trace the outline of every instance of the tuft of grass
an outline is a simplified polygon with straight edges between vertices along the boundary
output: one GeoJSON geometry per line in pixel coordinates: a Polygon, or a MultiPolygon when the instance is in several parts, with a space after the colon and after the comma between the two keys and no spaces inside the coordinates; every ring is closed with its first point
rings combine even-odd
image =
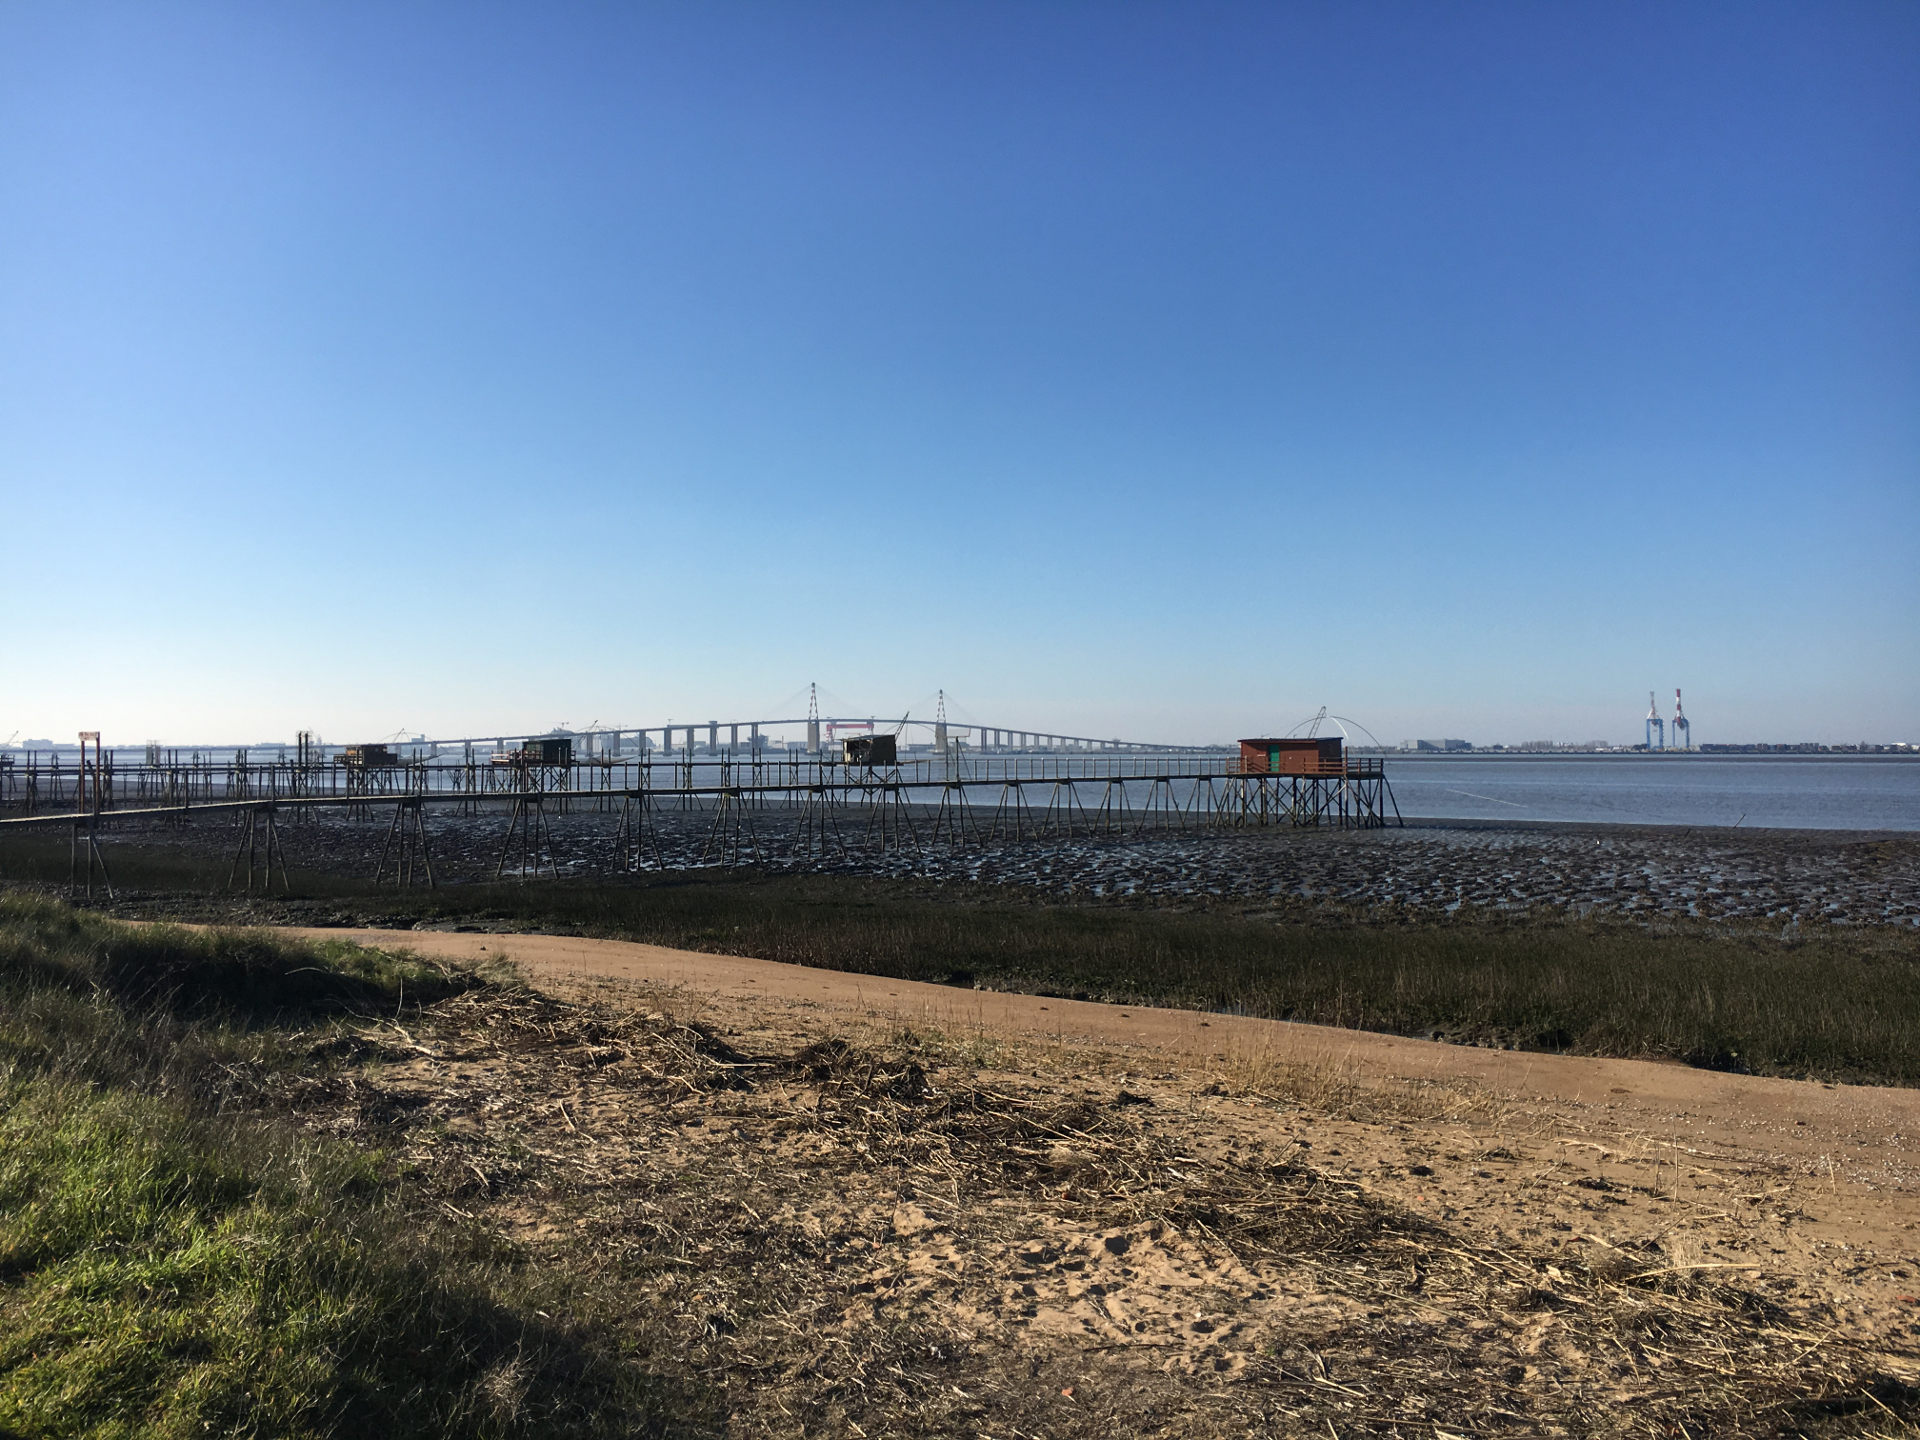
{"type": "Polygon", "coordinates": [[[315,945],[266,930],[192,929],[174,925],[134,926],[119,924],[53,900],[26,896],[0,896],[0,985],[12,990],[43,988],[102,993],[119,1005],[183,1015],[215,1015],[259,1021],[329,1012],[392,1008],[409,990],[422,1002],[442,998],[481,982],[467,974],[413,958],[345,944],[315,945]]]}
{"type": "Polygon", "coordinates": [[[390,1015],[402,989],[425,1000],[478,983],[401,957],[247,935],[124,927],[44,902],[0,901],[0,1436],[50,1436],[591,1436],[665,1433],[659,1387],[567,1311],[583,1298],[523,1272],[513,1251],[475,1227],[426,1212],[382,1155],[316,1139],[259,1114],[232,1114],[233,1076],[316,1064],[311,1034],[286,1023],[378,1000],[390,1015]]]}

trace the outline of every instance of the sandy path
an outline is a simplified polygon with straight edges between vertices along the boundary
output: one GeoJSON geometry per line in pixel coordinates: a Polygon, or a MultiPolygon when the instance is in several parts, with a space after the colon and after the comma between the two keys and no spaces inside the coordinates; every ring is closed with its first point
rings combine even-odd
{"type": "Polygon", "coordinates": [[[636,943],[575,937],[402,930],[297,930],[457,960],[508,959],[546,987],[609,979],[667,989],[723,1009],[766,1002],[807,1008],[822,1031],[843,1022],[886,1023],[1110,1052],[1142,1072],[1173,1067],[1291,1067],[1337,1074],[1349,1083],[1466,1089],[1500,1097],[1559,1130],[1607,1131],[1607,1149],[1661,1147],[1782,1167],[1821,1179],[1831,1196],[1847,1181],[1852,1199],[1876,1210],[1895,1194],[1904,1198],[1902,1223],[1920,1218],[1920,1090],[1794,1081],[1705,1071],[1677,1063],[1508,1052],[1318,1026],[1184,1010],[1115,1005],[946,986],[636,943]]]}
{"type": "Polygon", "coordinates": [[[668,988],[714,1002],[762,999],[800,1003],[829,1015],[961,1032],[981,1031],[1005,1038],[1138,1051],[1141,1065],[1155,1065],[1154,1055],[1190,1065],[1241,1061],[1337,1068],[1355,1079],[1480,1086],[1527,1103],[1600,1108],[1614,1113],[1616,1125],[1685,1132],[1694,1145],[1738,1144],[1847,1173],[1872,1159],[1861,1153],[1896,1135],[1902,1163],[1913,1155],[1906,1139],[1920,1140],[1920,1090],[1825,1084],[1716,1073],[1673,1063],[1506,1052],[1301,1024],[1172,1009],[1116,1005],[959,988],[628,942],[560,936],[315,928],[294,931],[317,939],[338,938],[457,960],[510,959],[538,983],[614,979],[668,988]]]}

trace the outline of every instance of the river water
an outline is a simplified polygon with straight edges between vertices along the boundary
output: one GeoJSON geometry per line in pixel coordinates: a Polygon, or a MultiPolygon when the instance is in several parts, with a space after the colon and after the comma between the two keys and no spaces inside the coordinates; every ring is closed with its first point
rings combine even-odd
{"type": "Polygon", "coordinates": [[[1669,757],[1559,756],[1388,757],[1387,775],[1402,816],[1424,818],[1825,829],[1920,831],[1920,759],[1896,757],[1673,756],[1669,757]]]}

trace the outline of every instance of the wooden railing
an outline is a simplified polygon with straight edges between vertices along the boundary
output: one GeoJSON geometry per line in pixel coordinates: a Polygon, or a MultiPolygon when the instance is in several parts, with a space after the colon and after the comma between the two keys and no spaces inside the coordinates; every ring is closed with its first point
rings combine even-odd
{"type": "Polygon", "coordinates": [[[1338,760],[1328,761],[1315,756],[1312,763],[1299,769],[1272,769],[1264,757],[1253,763],[1236,757],[1227,763],[1226,773],[1233,775],[1272,775],[1281,777],[1297,775],[1307,778],[1357,778],[1384,775],[1384,761],[1378,758],[1345,756],[1338,760]]]}

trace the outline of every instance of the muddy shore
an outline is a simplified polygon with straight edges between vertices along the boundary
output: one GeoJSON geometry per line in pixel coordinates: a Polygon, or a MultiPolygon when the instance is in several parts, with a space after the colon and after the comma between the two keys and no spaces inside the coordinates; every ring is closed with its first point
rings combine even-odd
{"type": "MultiPolygon", "coordinates": [[[[803,871],[1014,885],[1056,896],[1154,902],[1185,898],[1331,902],[1349,906],[1392,906],[1437,916],[1460,910],[1598,912],[1636,917],[1920,927],[1920,837],[1878,832],[1783,831],[1478,822],[1417,822],[1384,831],[1191,831],[1127,837],[1030,840],[958,848],[924,845],[883,854],[861,848],[857,816],[841,823],[843,845],[811,857],[793,855],[794,811],[758,811],[734,839],[742,861],[776,873],[803,871]]],[[[377,810],[362,819],[333,814],[304,817],[284,829],[293,867],[369,879],[387,839],[389,815],[377,810]]],[[[427,820],[436,878],[445,885],[491,880],[502,858],[505,816],[434,813],[427,820]]],[[[617,813],[580,811],[549,817],[550,842],[540,848],[541,868],[564,877],[604,876],[618,872],[617,813]]],[[[237,836],[231,818],[210,816],[189,824],[122,822],[112,828],[109,846],[178,853],[225,865],[237,836]]],[[[656,818],[654,843],[637,852],[644,872],[720,867],[710,814],[669,812],[656,818]]]]}

